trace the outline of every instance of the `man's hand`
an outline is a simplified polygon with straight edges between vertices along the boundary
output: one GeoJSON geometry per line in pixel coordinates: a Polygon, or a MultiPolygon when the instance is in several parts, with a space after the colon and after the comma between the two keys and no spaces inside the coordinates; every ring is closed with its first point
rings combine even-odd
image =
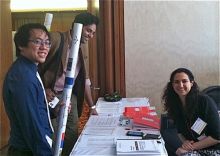
{"type": "Polygon", "coordinates": [[[90,115],[98,115],[98,114],[95,107],[93,110],[91,107],[90,109],[90,115]]]}
{"type": "MultiPolygon", "coordinates": [[[[62,107],[66,104],[62,101],[58,103],[54,109],[54,110],[56,114],[57,116],[61,108],[62,107]]],[[[71,109],[71,102],[68,107],[68,113],[70,113],[71,109]]]]}
{"type": "Polygon", "coordinates": [[[46,88],[48,89],[45,89],[47,101],[50,102],[54,99],[55,95],[55,94],[50,88],[46,88]]]}

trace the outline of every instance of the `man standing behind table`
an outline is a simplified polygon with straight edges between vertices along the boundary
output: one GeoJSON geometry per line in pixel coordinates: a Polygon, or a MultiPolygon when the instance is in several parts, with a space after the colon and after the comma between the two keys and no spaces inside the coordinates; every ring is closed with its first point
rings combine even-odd
{"type": "MultiPolygon", "coordinates": [[[[81,37],[81,41],[75,75],[76,78],[72,93],[71,102],[71,110],[68,116],[65,135],[64,146],[62,153],[64,155],[69,155],[78,137],[78,118],[81,114],[84,100],[84,96],[90,108],[91,114],[97,115],[96,109],[92,99],[90,86],[91,84],[88,73],[88,57],[81,48],[82,44],[84,44],[95,35],[96,28],[100,20],[95,16],[87,12],[76,15],[74,22],[71,24],[73,29],[74,23],[79,23],[83,24],[82,32],[81,37]]],[[[52,44],[50,52],[44,64],[42,64],[39,70],[41,76],[46,89],[46,92],[48,101],[52,101],[56,95],[61,101],[63,92],[65,77],[67,67],[68,57],[70,52],[72,40],[72,29],[64,33],[55,32],[51,32],[51,42],[52,44]]],[[[56,120],[53,124],[56,131],[58,124],[56,120]]]]}
{"type": "Polygon", "coordinates": [[[31,24],[26,24],[20,27],[14,37],[14,40],[16,48],[16,54],[17,58],[10,68],[5,78],[3,86],[3,98],[7,115],[8,115],[10,122],[11,129],[9,143],[8,156],[53,156],[51,147],[52,143],[51,137],[53,130],[50,120],[47,101],[46,101],[44,89],[40,78],[37,72],[38,64],[44,62],[48,54],[51,45],[49,33],[44,25],[36,23],[29,23],[31,24]]]}

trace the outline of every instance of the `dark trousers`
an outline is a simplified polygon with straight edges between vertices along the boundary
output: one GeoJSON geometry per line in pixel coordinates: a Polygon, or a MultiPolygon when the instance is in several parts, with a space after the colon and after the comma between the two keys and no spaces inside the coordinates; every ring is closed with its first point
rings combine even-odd
{"type": "Polygon", "coordinates": [[[33,156],[33,155],[32,151],[28,150],[26,150],[18,149],[12,146],[9,146],[7,154],[7,156],[33,156]]]}

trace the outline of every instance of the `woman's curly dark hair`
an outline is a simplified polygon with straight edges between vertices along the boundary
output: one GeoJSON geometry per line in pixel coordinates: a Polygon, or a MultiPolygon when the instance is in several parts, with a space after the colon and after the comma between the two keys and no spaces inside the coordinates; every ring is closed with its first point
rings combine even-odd
{"type": "Polygon", "coordinates": [[[192,86],[190,91],[189,92],[186,96],[186,101],[185,112],[187,116],[188,119],[192,118],[192,112],[194,112],[195,108],[196,107],[198,103],[198,99],[199,89],[197,84],[194,80],[194,77],[191,71],[185,68],[178,68],[171,73],[170,80],[167,84],[164,90],[162,97],[162,103],[164,107],[164,110],[167,111],[168,115],[173,119],[175,120],[182,111],[183,107],[179,97],[177,93],[174,90],[172,84],[174,80],[175,75],[178,73],[182,73],[182,72],[188,75],[189,80],[193,83],[193,86],[192,86]]]}

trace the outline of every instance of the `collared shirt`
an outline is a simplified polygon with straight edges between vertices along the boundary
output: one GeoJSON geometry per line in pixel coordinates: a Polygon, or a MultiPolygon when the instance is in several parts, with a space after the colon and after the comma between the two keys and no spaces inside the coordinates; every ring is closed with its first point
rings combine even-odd
{"type": "MultiPolygon", "coordinates": [[[[66,61],[64,65],[64,67],[62,75],[59,77],[58,78],[55,83],[54,88],[55,91],[63,91],[65,80],[66,73],[68,60],[70,51],[70,46],[67,51],[66,61]]],[[[75,73],[74,77],[75,79],[78,75],[81,65],[79,59],[77,61],[75,73]]]]}
{"type": "Polygon", "coordinates": [[[36,76],[37,70],[37,66],[32,62],[24,57],[20,56],[13,64],[6,75],[3,87],[3,98],[5,106],[6,111],[10,121],[11,130],[10,134],[9,145],[10,145],[18,149],[27,150],[31,150],[34,155],[41,156],[45,155],[52,156],[52,150],[47,140],[47,137],[51,137],[52,133],[52,129],[50,127],[47,111],[46,102],[44,96],[43,89],[39,81],[36,76]]]}
{"type": "MultiPolygon", "coordinates": [[[[69,37],[68,44],[68,48],[66,57],[65,61],[66,60],[65,64],[63,66],[63,72],[60,77],[57,78],[55,82],[54,88],[52,88],[56,91],[63,91],[64,87],[66,72],[67,66],[69,55],[71,48],[72,38],[70,32],[68,32],[68,39],[69,37]]],[[[79,58],[78,57],[76,68],[74,77],[76,78],[78,75],[81,67],[81,63],[79,58]]],[[[91,82],[89,78],[86,78],[85,81],[86,85],[89,85],[90,87],[91,83],[91,82]]]]}

